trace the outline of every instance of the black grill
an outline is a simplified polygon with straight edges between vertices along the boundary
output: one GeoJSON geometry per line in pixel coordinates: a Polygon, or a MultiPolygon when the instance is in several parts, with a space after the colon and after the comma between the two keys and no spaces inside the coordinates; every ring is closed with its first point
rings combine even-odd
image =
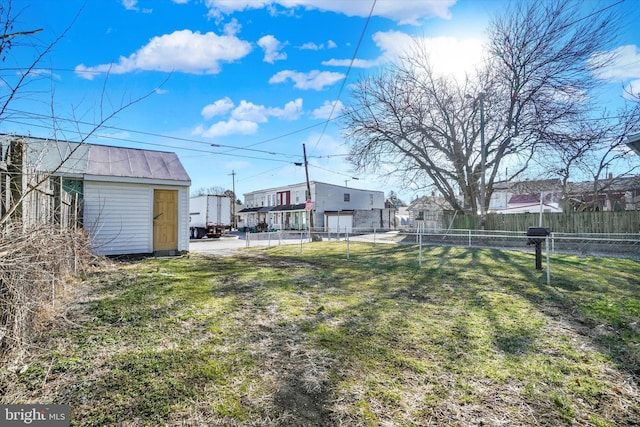
{"type": "Polygon", "coordinates": [[[541,245],[550,234],[551,232],[550,228],[540,227],[529,227],[526,235],[528,238],[527,245],[535,245],[536,265],[536,269],[540,270],[542,267],[541,259],[542,259],[541,249],[541,245]]]}

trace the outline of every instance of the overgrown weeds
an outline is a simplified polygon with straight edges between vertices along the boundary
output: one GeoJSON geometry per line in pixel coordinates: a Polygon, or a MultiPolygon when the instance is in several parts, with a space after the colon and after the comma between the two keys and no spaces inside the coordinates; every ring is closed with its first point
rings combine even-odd
{"type": "Polygon", "coordinates": [[[3,224],[0,230],[0,359],[6,364],[14,366],[25,356],[34,338],[52,314],[60,295],[73,274],[83,271],[91,257],[88,240],[81,230],[57,229],[48,226],[34,227],[24,230],[20,224],[3,224]]]}

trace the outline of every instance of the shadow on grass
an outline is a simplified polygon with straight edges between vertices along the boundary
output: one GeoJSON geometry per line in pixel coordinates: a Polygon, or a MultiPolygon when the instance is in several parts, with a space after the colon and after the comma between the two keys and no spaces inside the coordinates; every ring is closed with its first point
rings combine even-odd
{"type": "Polygon", "coordinates": [[[289,263],[264,262],[260,257],[198,257],[190,260],[184,259],[143,260],[129,272],[128,263],[115,276],[97,275],[92,278],[104,283],[91,292],[94,300],[85,308],[92,316],[91,326],[102,331],[116,330],[107,341],[121,348],[103,352],[100,369],[86,376],[91,378],[83,387],[71,389],[59,395],[60,401],[92,402],[75,408],[78,421],[84,425],[100,425],[130,422],[143,425],[183,423],[226,425],[246,422],[264,425],[320,426],[333,425],[326,408],[329,396],[333,393],[328,381],[305,380],[308,359],[300,358],[299,353],[318,359],[300,336],[294,336],[292,323],[273,312],[270,293],[295,292],[287,274],[295,268],[306,270],[308,266],[301,261],[296,268],[289,263]]]}
{"type": "MultiPolygon", "coordinates": [[[[60,392],[59,402],[84,402],[78,409],[80,425],[128,423],[144,425],[189,422],[202,424],[309,425],[411,424],[412,417],[446,425],[475,404],[492,413],[477,385],[486,381],[500,385],[519,375],[521,364],[548,350],[541,332],[545,322],[537,311],[568,319],[569,324],[587,325],[611,319],[606,299],[601,307],[587,299],[592,290],[604,291],[613,285],[595,279],[592,271],[575,278],[576,271],[588,265],[571,258],[554,259],[554,286],[546,286],[544,274],[535,270],[531,254],[481,249],[446,247],[425,249],[422,268],[418,267],[416,247],[358,244],[347,261],[343,243],[302,251],[289,248],[262,249],[232,257],[201,257],[142,261],[132,269],[126,264],[112,277],[94,276],[93,280],[105,280],[93,292],[93,301],[86,305],[90,319],[86,325],[106,335],[89,343],[84,330],[68,336],[93,360],[82,369],[61,371],[55,375],[77,375],[79,383],[60,392]],[[412,395],[421,409],[406,408],[412,395]]],[[[560,410],[551,397],[532,391],[519,397],[539,422],[554,425],[560,410]]],[[[590,336],[603,354],[611,354],[624,371],[633,372],[632,342],[612,337],[613,351],[606,348],[602,337],[590,336]]],[[[528,371],[526,380],[538,384],[558,382],[556,375],[571,376],[574,368],[547,366],[551,373],[528,371]]],[[[620,280],[614,287],[637,297],[629,278],[620,280]]],[[[43,364],[32,384],[41,384],[49,376],[43,364]]],[[[513,425],[526,425],[527,415],[514,415],[513,425]]],[[[547,360],[563,362],[564,355],[547,360]]]]}

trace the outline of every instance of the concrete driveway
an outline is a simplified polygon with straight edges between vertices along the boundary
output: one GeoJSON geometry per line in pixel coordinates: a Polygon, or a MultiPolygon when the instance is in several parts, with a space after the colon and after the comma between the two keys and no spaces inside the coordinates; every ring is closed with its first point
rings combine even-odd
{"type": "Polygon", "coordinates": [[[305,233],[297,237],[294,235],[290,235],[285,238],[280,238],[273,233],[250,233],[248,237],[245,232],[232,232],[219,238],[207,238],[190,240],[189,247],[189,252],[196,253],[223,255],[232,255],[242,248],[261,246],[275,246],[283,244],[299,244],[309,242],[305,233]]]}

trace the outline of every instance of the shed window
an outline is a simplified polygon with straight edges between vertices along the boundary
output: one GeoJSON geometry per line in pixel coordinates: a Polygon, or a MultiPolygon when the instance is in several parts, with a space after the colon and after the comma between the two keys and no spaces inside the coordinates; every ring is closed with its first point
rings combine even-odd
{"type": "Polygon", "coordinates": [[[350,202],[350,193],[344,193],[344,202],[350,202]]]}

